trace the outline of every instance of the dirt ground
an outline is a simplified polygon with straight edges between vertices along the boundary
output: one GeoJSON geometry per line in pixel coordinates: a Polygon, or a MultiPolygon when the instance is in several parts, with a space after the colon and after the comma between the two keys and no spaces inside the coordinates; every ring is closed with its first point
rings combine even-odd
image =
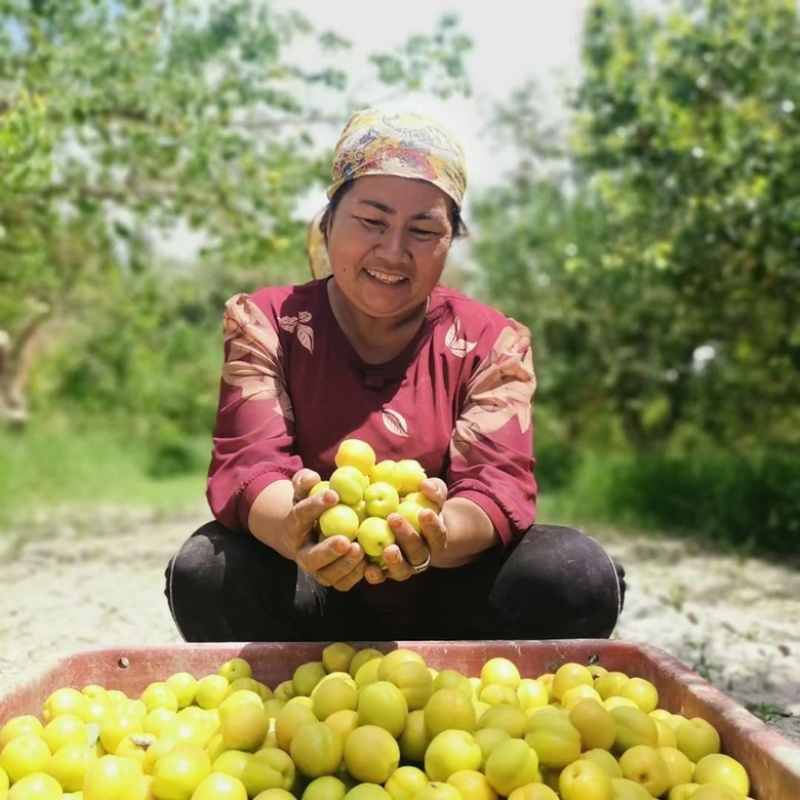
{"type": "MultiPolygon", "coordinates": [[[[591,531],[627,569],[627,604],[613,638],[649,643],[671,653],[787,737],[800,742],[800,568],[700,552],[677,540],[656,540],[601,530],[591,531]]],[[[85,522],[65,520],[23,543],[12,535],[0,535],[0,695],[54,664],[58,658],[94,647],[169,644],[181,642],[162,594],[164,565],[186,536],[208,518],[203,509],[181,518],[159,519],[146,512],[121,515],[112,510],[101,512],[90,528],[85,522]]]]}

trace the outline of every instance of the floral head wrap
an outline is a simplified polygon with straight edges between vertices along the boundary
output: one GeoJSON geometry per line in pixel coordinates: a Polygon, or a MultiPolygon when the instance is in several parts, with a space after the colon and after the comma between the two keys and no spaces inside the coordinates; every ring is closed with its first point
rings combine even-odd
{"type": "Polygon", "coordinates": [[[333,181],[326,192],[329,199],[343,183],[367,175],[387,175],[424,180],[436,186],[452,198],[458,207],[462,207],[467,180],[464,152],[455,137],[434,118],[414,112],[367,109],[352,114],[336,146],[332,174],[333,181]]]}

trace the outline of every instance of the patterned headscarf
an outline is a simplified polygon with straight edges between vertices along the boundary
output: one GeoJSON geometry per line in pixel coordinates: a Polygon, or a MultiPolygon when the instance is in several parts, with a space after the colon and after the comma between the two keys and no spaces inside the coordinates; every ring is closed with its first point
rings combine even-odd
{"type": "Polygon", "coordinates": [[[322,208],[315,216],[308,228],[306,244],[306,253],[310,266],[313,279],[320,279],[332,273],[330,261],[325,238],[320,226],[326,209],[322,208]]]}
{"type": "MultiPolygon", "coordinates": [[[[349,119],[335,149],[331,183],[327,191],[328,200],[346,182],[368,175],[386,175],[424,180],[444,191],[461,209],[467,182],[467,174],[463,149],[452,133],[433,117],[410,111],[367,109],[353,113],[349,119]]],[[[318,278],[330,273],[330,266],[322,234],[319,230],[320,211],[309,229],[307,251],[313,275],[318,278]]]]}
{"type": "Polygon", "coordinates": [[[367,109],[352,114],[336,146],[332,174],[333,181],[326,192],[329,199],[343,183],[367,175],[388,175],[425,180],[436,186],[452,198],[458,207],[462,207],[467,180],[464,152],[455,137],[434,118],[414,112],[367,109]]]}

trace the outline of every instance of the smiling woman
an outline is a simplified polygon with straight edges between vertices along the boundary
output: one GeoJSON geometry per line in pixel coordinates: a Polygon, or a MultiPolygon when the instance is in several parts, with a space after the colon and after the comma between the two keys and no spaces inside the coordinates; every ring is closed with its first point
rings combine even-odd
{"type": "Polygon", "coordinates": [[[333,312],[348,338],[365,361],[379,363],[395,358],[415,335],[426,312],[427,302],[442,275],[453,233],[449,212],[451,201],[441,190],[431,184],[399,177],[372,175],[356,181],[326,221],[326,231],[330,260],[336,266],[335,279],[331,282],[329,295],[333,312]]]}
{"type": "Polygon", "coordinates": [[[311,232],[319,237],[312,281],[300,286],[269,287],[231,298],[225,310],[225,356],[207,494],[215,520],[194,533],[168,565],[166,593],[175,622],[184,638],[196,641],[254,641],[607,637],[616,624],[624,596],[623,572],[594,540],[568,527],[535,525],[536,482],[533,475],[532,402],[535,385],[529,331],[513,319],[439,283],[453,239],[464,233],[461,212],[467,180],[463,151],[454,136],[435,119],[408,111],[356,111],[337,143],[327,206],[311,232]],[[419,464],[427,477],[418,487],[424,502],[414,521],[399,513],[363,519],[361,525],[379,525],[386,535],[379,562],[373,563],[351,531],[337,531],[328,510],[347,499],[332,489],[313,489],[335,471],[337,449],[344,440],[365,441],[382,460],[419,464]],[[324,514],[324,537],[317,534],[324,514]]]}

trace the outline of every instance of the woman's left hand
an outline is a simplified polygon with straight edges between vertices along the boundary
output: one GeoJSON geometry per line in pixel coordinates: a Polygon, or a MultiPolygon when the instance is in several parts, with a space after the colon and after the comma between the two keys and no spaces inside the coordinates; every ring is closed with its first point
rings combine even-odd
{"type": "Polygon", "coordinates": [[[420,532],[416,531],[412,525],[401,515],[397,513],[392,514],[387,518],[395,537],[395,543],[386,547],[383,552],[383,558],[386,566],[385,570],[376,564],[369,564],[363,576],[370,584],[378,584],[388,579],[404,581],[418,573],[419,566],[435,562],[445,549],[447,542],[447,532],[440,512],[447,497],[447,486],[439,477],[424,480],[420,489],[425,497],[438,505],[439,513],[427,508],[419,512],[420,532]]]}

